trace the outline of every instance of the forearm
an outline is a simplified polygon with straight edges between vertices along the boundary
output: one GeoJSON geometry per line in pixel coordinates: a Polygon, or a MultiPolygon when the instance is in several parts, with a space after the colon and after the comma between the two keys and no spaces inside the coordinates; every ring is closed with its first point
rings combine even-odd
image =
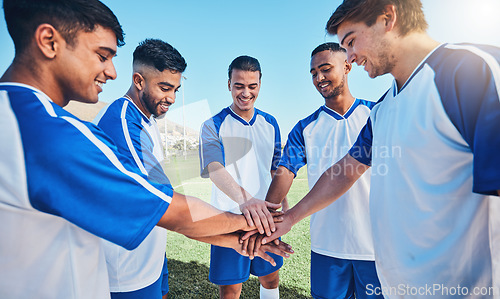
{"type": "Polygon", "coordinates": [[[223,192],[231,199],[240,205],[251,199],[252,197],[244,188],[239,185],[224,167],[223,165],[217,162],[212,162],[207,166],[209,173],[210,178],[213,183],[223,192]]]}
{"type": "Polygon", "coordinates": [[[167,210],[159,222],[158,225],[170,230],[183,234],[189,237],[204,237],[230,233],[240,230],[246,230],[251,229],[247,226],[247,222],[244,216],[221,211],[199,199],[194,197],[187,196],[174,192],[171,202],[167,210]]]}
{"type": "Polygon", "coordinates": [[[275,172],[274,174],[265,200],[269,202],[276,203],[281,203],[286,196],[292,184],[294,177],[294,173],[281,165],[275,172]]]}
{"type": "Polygon", "coordinates": [[[212,236],[204,237],[190,237],[191,239],[217,246],[236,249],[243,247],[239,241],[240,235],[239,233],[230,233],[228,234],[224,234],[212,236]]]}
{"type": "Polygon", "coordinates": [[[346,156],[323,173],[310,192],[291,209],[288,212],[293,224],[294,225],[301,220],[326,207],[335,201],[346,192],[369,167],[359,162],[347,154],[346,156]]]}

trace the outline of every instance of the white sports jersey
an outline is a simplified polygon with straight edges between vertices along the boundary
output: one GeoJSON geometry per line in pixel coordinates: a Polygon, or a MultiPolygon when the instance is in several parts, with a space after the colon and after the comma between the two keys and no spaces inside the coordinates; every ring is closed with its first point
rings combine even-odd
{"type": "Polygon", "coordinates": [[[369,120],[350,152],[351,156],[372,167],[370,203],[377,271],[387,297],[414,297],[416,291],[421,296],[455,297],[459,291],[471,297],[491,298],[500,294],[500,232],[500,219],[499,198],[492,196],[500,187],[500,134],[500,112],[499,89],[500,85],[499,48],[489,46],[444,44],[432,51],[421,63],[399,92],[395,83],[373,109],[369,120]]]}
{"type": "MultiPolygon", "coordinates": [[[[208,177],[208,172],[206,168],[212,161],[220,162],[239,185],[256,198],[264,200],[271,181],[271,170],[276,170],[281,154],[281,140],[279,128],[275,118],[266,113],[256,109],[251,120],[247,122],[228,107],[202,124],[200,136],[200,145],[199,149],[201,170],[202,177],[208,177]]],[[[219,209],[241,214],[237,203],[231,199],[213,184],[212,189],[212,205],[219,209]]]]}
{"type": "Polygon", "coordinates": [[[26,85],[14,83],[0,83],[0,133],[2,137],[0,168],[0,282],[0,298],[28,298],[32,297],[64,299],[71,298],[110,298],[109,286],[105,260],[100,239],[104,238],[128,249],[136,248],[164,214],[170,202],[173,191],[169,186],[149,183],[145,177],[131,171],[133,164],[119,154],[108,136],[93,124],[80,120],[54,103],[42,92],[26,85]]]}
{"type": "MultiPolygon", "coordinates": [[[[102,110],[94,121],[103,131],[111,137],[116,144],[119,152],[133,160],[144,175],[148,175],[151,180],[161,183],[169,183],[160,163],[164,158],[159,131],[155,120],[152,116],[148,119],[131,100],[121,97],[102,110]]],[[[131,251],[103,239],[111,292],[128,292],[141,289],[152,284],[160,277],[165,257],[167,230],[156,226],[144,241],[135,249],[131,251]]]]}
{"type": "MultiPolygon", "coordinates": [[[[323,172],[344,157],[355,141],[360,131],[366,122],[375,103],[363,100],[356,99],[344,116],[325,106],[321,107],[308,117],[298,122],[289,134],[280,164],[296,174],[301,167],[307,164],[308,182],[311,190],[323,172]]],[[[369,201],[370,171],[368,171],[341,197],[334,203],[312,215],[310,223],[311,249],[316,253],[337,258],[363,260],[374,260],[373,246],[369,213],[369,201]]]]}

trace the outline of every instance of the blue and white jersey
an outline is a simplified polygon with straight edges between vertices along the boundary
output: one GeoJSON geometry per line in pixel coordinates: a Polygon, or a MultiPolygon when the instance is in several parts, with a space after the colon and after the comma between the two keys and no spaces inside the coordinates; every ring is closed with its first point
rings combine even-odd
{"type": "MultiPolygon", "coordinates": [[[[204,122],[201,129],[199,150],[201,173],[201,177],[209,177],[207,167],[212,161],[221,163],[238,184],[254,197],[264,200],[271,182],[271,170],[276,170],[281,156],[281,139],[278,124],[273,116],[255,108],[253,118],[248,122],[235,113],[231,108],[227,107],[210,119],[204,122]]],[[[219,209],[240,214],[239,205],[213,184],[212,189],[212,205],[219,209]]]]}
{"type": "Polygon", "coordinates": [[[173,191],[169,186],[149,183],[145,177],[129,170],[134,168],[133,162],[121,157],[111,139],[93,124],[80,120],[54,103],[42,92],[26,85],[14,83],[0,83],[0,131],[2,138],[0,149],[0,230],[0,298],[109,298],[109,286],[105,259],[101,244],[101,237],[129,249],[134,249],[142,242],[164,214],[170,202],[173,191]]]}
{"type": "MultiPolygon", "coordinates": [[[[325,106],[321,107],[312,114],[296,124],[289,134],[287,142],[279,165],[287,168],[295,174],[303,166],[307,164],[307,168],[309,188],[312,189],[323,172],[344,157],[354,143],[360,131],[366,122],[375,103],[356,98],[352,105],[345,114],[341,115],[335,111],[325,106]]],[[[319,254],[339,258],[355,260],[374,260],[373,246],[369,213],[369,198],[370,174],[368,170],[353,186],[353,187],[335,202],[324,209],[313,214],[310,222],[311,250],[319,254]]]]}
{"type": "MultiPolygon", "coordinates": [[[[350,152],[358,161],[372,166],[372,175],[370,201],[377,271],[383,287],[396,287],[401,284],[412,287],[441,286],[457,290],[458,286],[467,288],[471,296],[476,287],[494,287],[497,296],[500,289],[500,220],[499,197],[491,196],[500,188],[500,134],[500,94],[500,48],[466,44],[443,44],[431,52],[415,70],[399,92],[395,82],[372,112],[369,120],[350,152]]],[[[437,293],[442,297],[453,297],[451,293],[437,293]]],[[[490,291],[485,297],[493,297],[490,291]]]]}
{"type": "MultiPolygon", "coordinates": [[[[152,116],[148,119],[130,99],[123,97],[116,100],[102,110],[94,121],[115,143],[120,153],[134,161],[135,167],[139,169],[153,181],[166,184],[171,187],[160,163],[164,158],[160,134],[155,120],[152,116]]],[[[143,242],[135,249],[131,251],[105,240],[103,242],[107,265],[111,292],[128,292],[141,289],[154,283],[161,274],[164,260],[167,236],[167,230],[156,226],[143,242]]]]}

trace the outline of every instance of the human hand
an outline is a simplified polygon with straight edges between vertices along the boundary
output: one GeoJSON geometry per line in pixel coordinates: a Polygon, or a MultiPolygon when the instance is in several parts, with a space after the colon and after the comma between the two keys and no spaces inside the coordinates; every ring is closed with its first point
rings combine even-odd
{"type": "Polygon", "coordinates": [[[276,204],[268,202],[254,198],[252,198],[239,206],[240,210],[245,217],[249,226],[254,227],[258,230],[260,234],[265,234],[269,236],[276,230],[275,223],[273,218],[273,214],[269,210],[275,210],[281,207],[281,204],[276,204]]]}
{"type": "Polygon", "coordinates": [[[236,249],[240,254],[247,256],[252,260],[254,257],[258,256],[272,264],[274,266],[276,266],[276,263],[273,258],[266,253],[273,253],[280,256],[287,258],[294,253],[291,246],[288,244],[279,240],[276,243],[262,244],[262,238],[266,236],[259,234],[255,234],[250,237],[244,241],[241,247],[241,252],[236,249]]]}

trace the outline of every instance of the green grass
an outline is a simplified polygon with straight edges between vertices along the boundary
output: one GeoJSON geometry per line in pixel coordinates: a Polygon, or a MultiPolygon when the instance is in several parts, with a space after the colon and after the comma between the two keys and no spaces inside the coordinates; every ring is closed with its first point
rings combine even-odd
{"type": "MultiPolygon", "coordinates": [[[[169,275],[169,298],[219,298],[218,287],[208,280],[210,254],[210,245],[192,240],[179,234],[168,231],[167,252],[169,275]]],[[[283,236],[282,240],[292,245],[295,252],[289,259],[285,259],[284,265],[280,271],[280,298],[310,298],[310,250],[309,217],[293,227],[287,235],[283,236]]],[[[167,174],[177,192],[198,197],[208,202],[210,201],[211,183],[209,179],[204,179],[199,176],[199,163],[196,152],[188,153],[187,160],[182,157],[171,157],[169,162],[164,165],[167,174]]],[[[298,202],[308,191],[307,176],[304,167],[298,174],[292,185],[288,197],[291,206],[298,202]]],[[[257,277],[251,276],[249,280],[243,284],[241,298],[259,298],[259,283],[257,277]]]]}

